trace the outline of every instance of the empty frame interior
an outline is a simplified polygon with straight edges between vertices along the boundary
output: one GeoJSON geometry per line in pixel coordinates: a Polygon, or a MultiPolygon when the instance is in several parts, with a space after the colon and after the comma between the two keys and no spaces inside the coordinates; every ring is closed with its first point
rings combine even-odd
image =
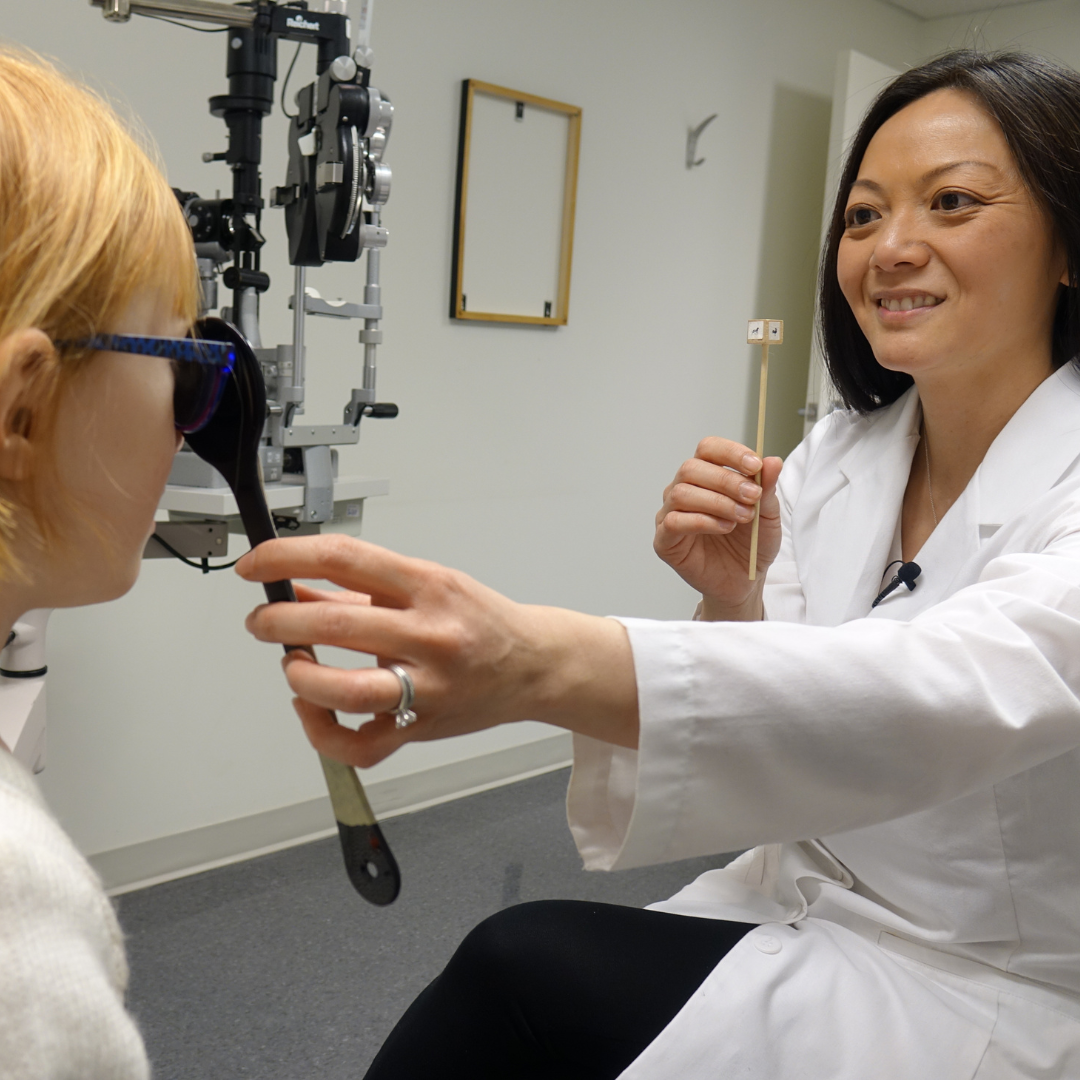
{"type": "Polygon", "coordinates": [[[451,303],[451,317],[464,320],[565,326],[568,315],[581,108],[474,80],[463,83],[451,303]]]}

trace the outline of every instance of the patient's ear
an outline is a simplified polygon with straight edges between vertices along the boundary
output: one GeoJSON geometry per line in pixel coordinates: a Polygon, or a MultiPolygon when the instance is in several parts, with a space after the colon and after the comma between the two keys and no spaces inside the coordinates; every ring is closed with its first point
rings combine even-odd
{"type": "Polygon", "coordinates": [[[32,436],[44,368],[56,363],[56,354],[52,342],[40,329],[28,328],[8,335],[0,340],[0,480],[25,481],[30,475],[35,447],[32,436]]]}

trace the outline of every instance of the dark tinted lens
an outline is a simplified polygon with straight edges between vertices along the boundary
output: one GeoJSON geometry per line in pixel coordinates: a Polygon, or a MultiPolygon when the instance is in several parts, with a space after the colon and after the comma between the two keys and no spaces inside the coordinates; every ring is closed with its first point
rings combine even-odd
{"type": "Polygon", "coordinates": [[[223,386],[230,368],[206,361],[172,360],[175,378],[174,395],[174,421],[177,428],[186,433],[197,431],[209,421],[220,399],[223,386]]]}

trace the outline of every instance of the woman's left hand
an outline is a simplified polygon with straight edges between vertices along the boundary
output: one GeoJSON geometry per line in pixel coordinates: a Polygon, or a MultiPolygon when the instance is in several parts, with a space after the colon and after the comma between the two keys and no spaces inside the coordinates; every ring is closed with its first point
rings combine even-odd
{"type": "Polygon", "coordinates": [[[266,542],[240,560],[235,570],[248,581],[269,582],[288,578],[325,579],[347,590],[334,593],[297,586],[298,603],[263,604],[248,617],[246,627],[259,640],[301,646],[331,645],[377,656],[381,667],[344,670],[319,664],[299,647],[284,660],[287,680],[298,696],[294,702],[311,743],[324,755],[358,766],[372,766],[408,741],[444,738],[523,719],[545,720],[623,746],[637,745],[637,699],[632,656],[624,628],[617,622],[560,609],[517,604],[464,574],[424,560],[408,558],[360,540],[333,534],[266,542]],[[397,663],[409,673],[415,686],[416,723],[398,730],[392,713],[402,697],[399,679],[384,667],[397,663]],[[333,711],[377,714],[357,731],[339,725],[333,711]]]}

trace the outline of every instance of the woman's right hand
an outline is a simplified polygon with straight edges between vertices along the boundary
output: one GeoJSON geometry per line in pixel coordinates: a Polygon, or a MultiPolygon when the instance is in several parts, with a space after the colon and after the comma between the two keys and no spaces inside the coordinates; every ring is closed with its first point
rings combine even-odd
{"type": "Polygon", "coordinates": [[[456,736],[523,719],[547,721],[591,737],[629,748],[637,747],[639,722],[634,661],[626,628],[617,621],[561,609],[518,604],[459,572],[339,534],[267,540],[237,562],[236,573],[246,580],[266,583],[290,579],[324,579],[342,587],[342,591],[320,591],[296,584],[298,603],[263,603],[248,617],[247,628],[257,639],[291,646],[284,663],[288,682],[298,696],[296,706],[312,744],[327,757],[368,768],[408,742],[456,736]],[[307,646],[329,645],[377,657],[381,666],[353,668],[317,664],[307,646]],[[399,728],[395,717],[403,685],[389,665],[399,665],[413,680],[415,722],[399,728]],[[338,723],[335,712],[376,715],[356,730],[338,723]]]}
{"type": "Polygon", "coordinates": [[[708,619],[760,619],[760,598],[766,572],[778,553],[782,534],[776,485],[782,466],[781,458],[771,457],[760,461],[748,447],[723,438],[707,437],[699,443],[695,456],[681,464],[672,483],[665,489],[663,504],[656,517],[654,551],[703,596],[703,616],[708,619]],[[754,506],[761,499],[756,582],[748,578],[751,534],[754,506]],[[759,469],[762,474],[762,488],[753,480],[759,469]]]}

